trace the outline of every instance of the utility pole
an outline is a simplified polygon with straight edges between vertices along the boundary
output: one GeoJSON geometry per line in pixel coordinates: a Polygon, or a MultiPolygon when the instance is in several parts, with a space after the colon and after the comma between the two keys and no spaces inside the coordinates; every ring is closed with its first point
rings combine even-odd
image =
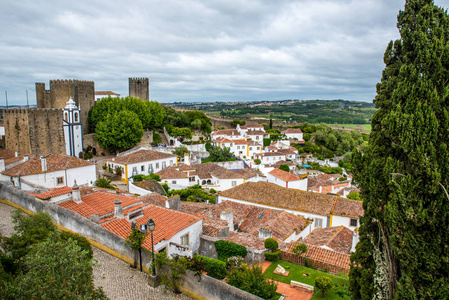
{"type": "Polygon", "coordinates": [[[29,104],[28,95],[28,90],[26,89],[27,103],[27,108],[29,108],[29,104]]]}
{"type": "Polygon", "coordinates": [[[5,91],[6,101],[6,108],[8,108],[8,102],[7,95],[7,91],[5,91]]]}

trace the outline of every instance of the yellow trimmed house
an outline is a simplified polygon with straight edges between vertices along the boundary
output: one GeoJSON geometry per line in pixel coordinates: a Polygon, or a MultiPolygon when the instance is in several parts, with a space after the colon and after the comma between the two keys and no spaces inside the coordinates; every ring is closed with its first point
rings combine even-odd
{"type": "Polygon", "coordinates": [[[178,160],[176,155],[167,153],[150,150],[141,150],[122,156],[120,156],[107,160],[107,165],[108,169],[114,171],[118,166],[122,171],[121,179],[127,184],[129,178],[134,175],[147,175],[158,172],[168,167],[178,165],[178,160]]]}

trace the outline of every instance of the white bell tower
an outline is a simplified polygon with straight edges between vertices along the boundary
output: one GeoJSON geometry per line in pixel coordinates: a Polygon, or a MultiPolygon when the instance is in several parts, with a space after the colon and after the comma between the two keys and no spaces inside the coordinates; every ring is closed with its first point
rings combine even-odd
{"type": "Polygon", "coordinates": [[[80,116],[80,111],[71,97],[66,104],[66,106],[63,110],[63,123],[64,135],[66,147],[66,154],[72,156],[79,157],[80,152],[83,152],[83,141],[82,126],[80,116]]]}

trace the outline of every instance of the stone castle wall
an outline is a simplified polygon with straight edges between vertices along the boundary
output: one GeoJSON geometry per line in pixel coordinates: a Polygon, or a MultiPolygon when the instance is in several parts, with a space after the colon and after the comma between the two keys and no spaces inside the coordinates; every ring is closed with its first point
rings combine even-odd
{"type": "Polygon", "coordinates": [[[129,78],[129,96],[132,97],[136,97],[141,99],[145,101],[149,101],[149,79],[147,78],[129,78]]]}
{"type": "Polygon", "coordinates": [[[95,103],[95,90],[93,81],[73,80],[50,80],[50,89],[46,91],[44,83],[36,83],[36,90],[37,108],[64,108],[64,107],[71,96],[81,110],[81,121],[83,128],[83,133],[86,134],[88,129],[88,113],[95,103]]]}
{"type": "Polygon", "coordinates": [[[62,111],[59,109],[6,109],[4,113],[6,140],[6,148],[12,151],[16,151],[21,155],[27,154],[40,155],[65,153],[65,143],[62,125],[62,111]]]}

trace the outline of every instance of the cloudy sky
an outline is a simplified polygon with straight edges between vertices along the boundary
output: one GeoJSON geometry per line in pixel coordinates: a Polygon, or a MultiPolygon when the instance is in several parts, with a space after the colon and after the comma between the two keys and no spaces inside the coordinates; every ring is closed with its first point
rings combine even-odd
{"type": "MultiPolygon", "coordinates": [[[[161,102],[184,101],[237,101],[291,99],[339,99],[372,101],[383,67],[382,57],[388,42],[399,37],[395,18],[404,5],[404,0],[195,0],[70,1],[0,0],[0,105],[5,105],[5,91],[7,91],[9,104],[26,104],[26,90],[28,90],[30,103],[35,103],[35,82],[45,82],[48,90],[49,79],[72,79],[93,80],[97,91],[111,90],[124,96],[128,96],[128,77],[148,77],[150,81],[150,99],[161,102]]],[[[449,0],[434,0],[437,5],[449,8],[449,0]]]]}

